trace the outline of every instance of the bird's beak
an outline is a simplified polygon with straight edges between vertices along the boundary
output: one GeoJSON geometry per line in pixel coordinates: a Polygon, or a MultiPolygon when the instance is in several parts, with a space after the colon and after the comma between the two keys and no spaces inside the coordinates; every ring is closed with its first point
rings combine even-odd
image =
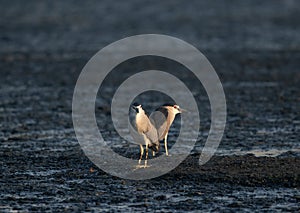
{"type": "Polygon", "coordinates": [[[137,106],[132,105],[131,107],[134,111],[138,113],[138,109],[137,106]]]}
{"type": "Polygon", "coordinates": [[[180,108],[181,113],[184,112],[190,112],[188,110],[180,108]]]}

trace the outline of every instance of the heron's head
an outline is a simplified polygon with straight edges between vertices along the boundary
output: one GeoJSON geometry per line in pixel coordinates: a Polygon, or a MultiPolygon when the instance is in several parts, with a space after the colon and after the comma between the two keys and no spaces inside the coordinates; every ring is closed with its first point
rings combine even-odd
{"type": "Polygon", "coordinates": [[[136,112],[137,113],[145,112],[144,111],[141,105],[142,104],[136,104],[136,103],[132,105],[132,110],[133,108],[136,112]]]}
{"type": "Polygon", "coordinates": [[[172,110],[173,111],[175,115],[183,112],[185,110],[181,109],[178,105],[173,105],[172,110]]]}

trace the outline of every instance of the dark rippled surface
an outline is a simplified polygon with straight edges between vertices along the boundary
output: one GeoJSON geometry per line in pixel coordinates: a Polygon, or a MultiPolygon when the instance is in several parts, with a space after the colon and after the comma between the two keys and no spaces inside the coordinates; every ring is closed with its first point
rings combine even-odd
{"type": "MultiPolygon", "coordinates": [[[[299,195],[300,177],[299,164],[300,142],[299,86],[300,78],[299,2],[290,0],[266,2],[256,1],[210,1],[205,3],[178,1],[174,2],[138,1],[123,2],[97,1],[78,2],[74,1],[55,2],[15,1],[2,1],[0,9],[0,65],[1,69],[0,88],[0,211],[104,211],[150,211],[157,210],[179,212],[186,210],[242,211],[295,211],[299,210],[299,195]],[[196,91],[195,96],[200,104],[201,128],[199,140],[190,157],[179,167],[168,174],[153,180],[143,181],[122,180],[104,173],[93,165],[82,152],[74,133],[71,115],[71,104],[74,86],[82,68],[92,55],[107,44],[123,37],[141,33],[161,33],[179,37],[196,46],[206,55],[215,68],[223,84],[227,100],[228,118],[225,133],[216,157],[203,167],[197,166],[197,158],[205,141],[210,125],[208,100],[203,90],[196,91]]],[[[114,149],[126,156],[138,159],[139,147],[121,141],[112,130],[112,125],[108,123],[103,132],[114,149]]],[[[96,110],[99,127],[109,121],[109,100],[113,85],[108,90],[107,96],[98,99],[96,110]]],[[[155,59],[147,59],[147,66],[163,66],[167,69],[179,70],[175,63],[167,65],[155,59]]],[[[144,101],[152,107],[159,97],[145,97],[144,101]]],[[[170,141],[175,138],[178,130],[177,122],[172,129],[170,141]]],[[[190,75],[182,76],[193,85],[194,79],[190,75]]],[[[121,68],[130,72],[132,64],[128,63],[121,68]]],[[[137,69],[146,65],[141,62],[133,64],[137,69]]],[[[116,81],[129,73],[113,76],[116,81]]]]}

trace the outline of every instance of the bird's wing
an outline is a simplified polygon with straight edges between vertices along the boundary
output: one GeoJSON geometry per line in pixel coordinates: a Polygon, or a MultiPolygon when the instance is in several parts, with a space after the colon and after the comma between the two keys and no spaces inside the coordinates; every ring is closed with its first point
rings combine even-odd
{"type": "Polygon", "coordinates": [[[157,133],[160,141],[161,140],[163,139],[165,135],[168,130],[168,124],[167,122],[168,112],[167,108],[164,107],[160,107],[154,111],[150,116],[150,120],[153,124],[157,131],[157,133]]]}
{"type": "Polygon", "coordinates": [[[144,133],[148,139],[149,139],[152,144],[154,144],[159,145],[158,134],[156,129],[149,121],[149,125],[147,131],[145,132],[144,133]]]}

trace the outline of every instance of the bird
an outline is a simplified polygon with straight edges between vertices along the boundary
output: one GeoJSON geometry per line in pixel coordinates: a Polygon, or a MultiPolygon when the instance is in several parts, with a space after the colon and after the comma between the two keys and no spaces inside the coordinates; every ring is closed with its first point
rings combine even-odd
{"type": "Polygon", "coordinates": [[[165,151],[167,156],[169,156],[167,144],[167,139],[170,127],[172,124],[177,114],[179,114],[187,110],[181,109],[178,105],[174,104],[176,105],[164,104],[166,105],[161,106],[155,110],[155,112],[151,114],[150,118],[153,120],[155,128],[156,128],[158,135],[159,141],[164,140],[165,151]]]}
{"type": "Polygon", "coordinates": [[[143,106],[139,104],[135,104],[131,106],[135,111],[136,113],[134,121],[136,126],[137,130],[138,133],[143,136],[143,141],[139,141],[140,145],[140,151],[139,166],[141,162],[144,152],[143,144],[144,146],[145,144],[146,154],[146,155],[144,167],[147,167],[148,153],[148,148],[152,149],[153,151],[153,156],[159,149],[160,143],[159,143],[157,130],[142,107],[143,106]]]}

